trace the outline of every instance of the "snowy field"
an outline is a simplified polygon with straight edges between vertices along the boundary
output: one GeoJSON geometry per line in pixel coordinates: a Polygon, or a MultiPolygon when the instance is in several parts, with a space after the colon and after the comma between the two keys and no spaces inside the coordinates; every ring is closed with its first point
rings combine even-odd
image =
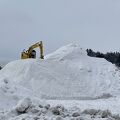
{"type": "Polygon", "coordinates": [[[74,44],[70,44],[61,48],[54,52],[46,56],[45,55],[45,60],[36,60],[32,59],[26,60],[19,60],[8,63],[0,72],[0,120],[120,120],[119,113],[120,115],[120,73],[119,69],[112,64],[103,59],[97,58],[89,57],[84,49],[74,44]]]}

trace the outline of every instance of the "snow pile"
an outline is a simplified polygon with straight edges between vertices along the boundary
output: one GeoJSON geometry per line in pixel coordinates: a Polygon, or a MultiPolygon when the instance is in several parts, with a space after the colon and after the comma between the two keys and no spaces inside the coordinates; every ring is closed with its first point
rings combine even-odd
{"type": "Polygon", "coordinates": [[[87,54],[85,50],[81,48],[76,44],[70,44],[66,46],[64,46],[60,48],[54,52],[50,54],[49,53],[46,57],[45,55],[45,58],[51,60],[49,59],[54,60],[58,60],[56,61],[61,60],[67,59],[68,60],[77,59],[81,56],[84,57],[82,56],[87,56],[87,54]]]}
{"type": "Polygon", "coordinates": [[[103,59],[97,58],[93,58],[88,56],[85,50],[74,44],[70,44],[59,49],[53,53],[46,56],[44,60],[37,60],[33,59],[23,60],[19,60],[11,62],[4,67],[0,72],[0,110],[2,110],[0,113],[0,120],[24,120],[22,119],[29,120],[45,119],[58,120],[77,120],[82,119],[89,120],[93,119],[94,120],[103,119],[105,120],[110,119],[114,120],[116,119],[120,119],[119,116],[115,116],[105,109],[108,109],[112,111],[112,113],[119,113],[120,111],[119,107],[120,103],[120,73],[119,69],[112,64],[103,59]],[[77,106],[80,108],[68,108],[72,106],[77,106]],[[62,102],[63,106],[56,105],[62,102]],[[40,101],[42,102],[39,104],[34,101],[40,101]],[[8,111],[3,112],[3,110],[7,110],[8,111]],[[110,99],[104,99],[108,97],[110,99]]]}
{"type": "Polygon", "coordinates": [[[65,46],[63,47],[51,54],[47,56],[45,60],[35,60],[31,59],[27,60],[22,60],[14,61],[10,63],[0,71],[0,85],[5,79],[10,82],[6,85],[1,84],[1,87],[8,87],[8,89],[16,89],[12,91],[15,93],[13,94],[26,95],[32,95],[40,98],[49,99],[88,99],[107,98],[120,95],[120,82],[119,78],[120,74],[119,70],[113,65],[105,60],[104,59],[94,58],[87,56],[86,51],[78,46],[73,44],[69,44],[71,45],[65,46]]]}
{"type": "Polygon", "coordinates": [[[119,115],[114,115],[108,110],[103,110],[105,111],[93,109],[87,109],[83,111],[82,112],[79,108],[75,108],[67,109],[62,105],[51,106],[50,104],[43,105],[39,103],[37,104],[33,104],[30,98],[26,98],[24,99],[23,99],[11,110],[5,112],[1,112],[0,115],[0,120],[109,120],[118,120],[120,119],[119,115]]]}
{"type": "MultiPolygon", "coordinates": [[[[51,54],[47,56],[45,60],[32,60],[34,59],[26,60],[20,60],[9,63],[4,69],[0,71],[0,81],[2,81],[6,79],[11,82],[11,84],[15,85],[17,90],[18,89],[23,88],[25,89],[37,97],[41,98],[50,99],[88,99],[105,98],[113,96],[118,96],[120,92],[120,82],[119,78],[120,74],[119,70],[113,65],[105,60],[104,59],[94,58],[87,56],[86,51],[79,47],[79,46],[72,44],[63,47],[51,54]]],[[[21,93],[22,95],[22,90],[21,93]]]]}

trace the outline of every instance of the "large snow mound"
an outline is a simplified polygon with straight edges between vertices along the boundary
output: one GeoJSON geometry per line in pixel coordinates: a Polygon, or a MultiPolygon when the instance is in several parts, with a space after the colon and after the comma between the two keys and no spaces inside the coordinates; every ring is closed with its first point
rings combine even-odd
{"type": "Polygon", "coordinates": [[[86,51],[78,46],[74,44],[70,44],[59,49],[53,53],[45,57],[45,60],[36,60],[32,59],[26,60],[19,60],[11,62],[4,67],[0,72],[0,95],[1,97],[4,93],[4,96],[11,96],[12,94],[12,97],[19,96],[17,99],[21,96],[35,96],[36,98],[53,99],[93,99],[109,97],[114,96],[119,96],[120,94],[120,77],[119,79],[120,74],[119,70],[112,64],[103,59],[98,58],[94,58],[87,56],[86,51]]]}

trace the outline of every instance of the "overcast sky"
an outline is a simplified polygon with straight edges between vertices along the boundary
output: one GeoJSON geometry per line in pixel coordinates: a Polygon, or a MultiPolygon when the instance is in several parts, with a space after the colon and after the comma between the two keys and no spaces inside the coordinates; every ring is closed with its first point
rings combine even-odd
{"type": "Polygon", "coordinates": [[[9,60],[20,59],[20,54],[23,49],[27,49],[30,45],[43,39],[45,50],[45,54],[52,52],[62,46],[74,42],[79,43],[82,47],[86,48],[90,48],[104,52],[109,51],[120,51],[120,0],[0,0],[0,60],[11,59],[9,60]]]}

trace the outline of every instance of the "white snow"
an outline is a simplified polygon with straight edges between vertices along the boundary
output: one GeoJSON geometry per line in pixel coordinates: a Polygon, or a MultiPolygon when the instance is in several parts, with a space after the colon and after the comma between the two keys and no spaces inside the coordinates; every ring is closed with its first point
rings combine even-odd
{"type": "MultiPolygon", "coordinates": [[[[75,44],[71,44],[61,48],[54,52],[46,56],[45,55],[45,60],[33,59],[23,60],[19,60],[11,62],[4,67],[0,72],[0,110],[6,110],[10,109],[15,106],[22,98],[28,97],[32,99],[32,101],[36,100],[38,101],[42,101],[43,103],[47,102],[53,106],[59,104],[57,103],[62,103],[66,108],[76,106],[80,106],[82,110],[90,108],[99,109],[99,108],[103,110],[108,109],[114,113],[118,113],[119,109],[120,85],[120,73],[119,69],[112,64],[101,58],[97,58],[89,57],[84,49],[75,44]],[[116,109],[112,108],[116,107],[116,109]]],[[[25,101],[24,109],[29,106],[25,101]]]]}

